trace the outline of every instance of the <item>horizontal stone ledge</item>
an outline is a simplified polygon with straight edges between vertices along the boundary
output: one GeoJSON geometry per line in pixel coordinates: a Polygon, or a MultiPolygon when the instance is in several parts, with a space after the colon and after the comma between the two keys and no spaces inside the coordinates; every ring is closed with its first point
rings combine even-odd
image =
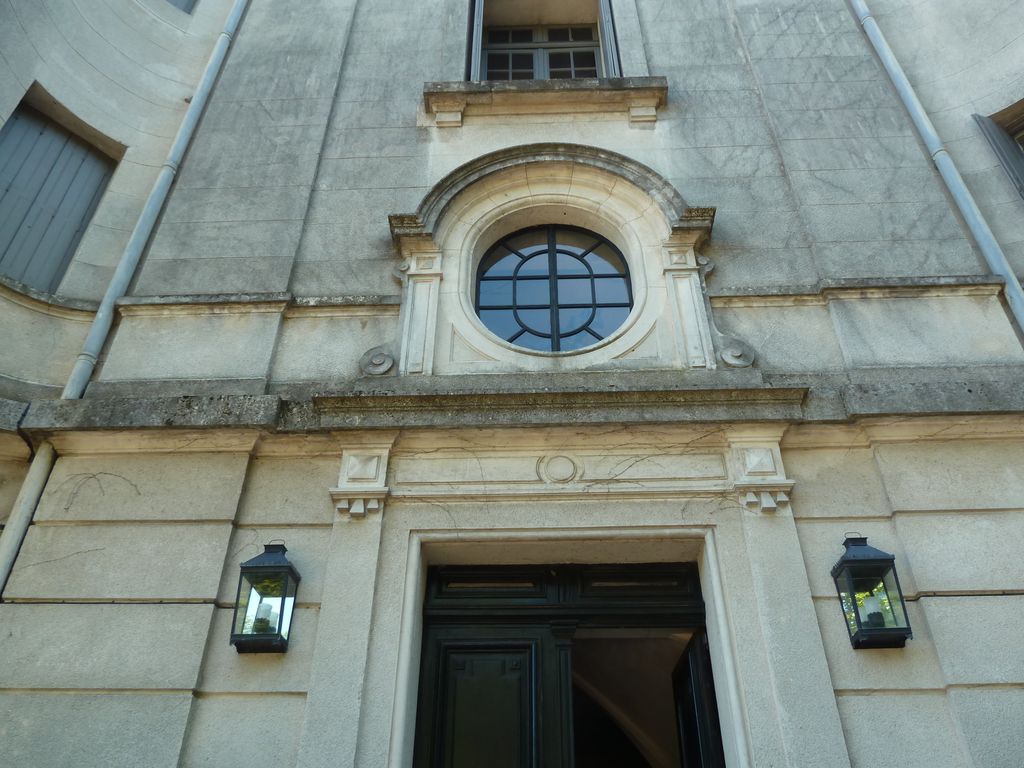
{"type": "Polygon", "coordinates": [[[396,306],[401,303],[401,296],[397,294],[349,294],[305,296],[296,296],[288,292],[267,293],[236,293],[159,295],[123,297],[117,301],[117,307],[122,314],[137,314],[165,309],[173,309],[194,307],[201,312],[203,308],[220,307],[263,307],[306,308],[396,306]]]}
{"type": "MultiPolygon", "coordinates": [[[[1023,366],[971,368],[856,369],[840,374],[764,374],[756,369],[700,371],[666,371],[587,373],[364,378],[345,383],[299,382],[279,385],[275,394],[107,396],[92,391],[85,400],[32,400],[18,431],[36,442],[59,433],[169,430],[186,436],[220,432],[251,436],[236,441],[240,446],[260,433],[309,433],[335,430],[417,427],[633,423],[676,423],[757,421],[840,422],[870,416],[907,416],[1024,413],[1023,366]]],[[[143,393],[148,382],[138,382],[143,393]]]]}
{"type": "Polygon", "coordinates": [[[782,420],[799,419],[807,388],[780,388],[764,386],[756,370],[692,372],[651,371],[638,374],[517,374],[498,376],[466,376],[450,380],[438,376],[358,380],[349,390],[313,395],[311,411],[293,407],[286,409],[285,430],[316,419],[324,427],[343,427],[475,425],[508,423],[519,424],[733,420],[743,419],[782,420]]]}
{"type": "Polygon", "coordinates": [[[508,81],[464,81],[428,82],[424,84],[423,95],[426,113],[433,116],[438,127],[460,127],[466,115],[491,115],[565,113],[624,112],[632,123],[647,123],[657,121],[657,111],[667,103],[668,85],[666,77],[630,77],[626,78],[592,78],[508,81]]]}
{"type": "Polygon", "coordinates": [[[942,276],[826,279],[805,285],[786,285],[709,289],[709,297],[715,306],[723,306],[762,301],[774,303],[781,301],[815,299],[820,301],[830,298],[886,298],[937,295],[996,295],[1003,290],[1006,281],[998,275],[964,275],[960,276],[942,276]]]}
{"type": "Polygon", "coordinates": [[[1024,391],[1018,381],[986,381],[914,382],[895,385],[859,383],[851,385],[842,391],[846,412],[851,416],[941,415],[950,413],[969,414],[1000,413],[1019,413],[1024,411],[1024,391]]]}
{"type": "Polygon", "coordinates": [[[97,311],[99,303],[95,301],[73,298],[40,290],[15,280],[5,275],[0,274],[0,293],[5,293],[10,298],[31,302],[38,306],[49,308],[59,312],[69,312],[72,316],[82,313],[93,313],[97,311]]]}
{"type": "Polygon", "coordinates": [[[79,400],[38,400],[31,403],[21,425],[22,430],[30,435],[36,436],[58,431],[133,429],[158,428],[164,429],[197,428],[245,428],[272,429],[276,426],[281,405],[281,399],[272,395],[233,395],[229,396],[185,396],[166,398],[94,397],[79,400]]]}
{"type": "Polygon", "coordinates": [[[0,398],[0,433],[16,433],[21,419],[28,407],[28,403],[10,399],[0,398]]]}

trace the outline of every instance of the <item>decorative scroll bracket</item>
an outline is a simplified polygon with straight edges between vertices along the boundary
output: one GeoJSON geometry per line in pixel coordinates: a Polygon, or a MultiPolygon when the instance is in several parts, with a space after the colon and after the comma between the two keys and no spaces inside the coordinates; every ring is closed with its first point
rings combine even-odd
{"type": "Polygon", "coordinates": [[[677,345],[676,353],[681,363],[688,367],[714,369],[720,364],[730,367],[749,367],[755,359],[754,351],[741,340],[722,333],[716,327],[707,291],[706,278],[714,268],[711,262],[698,253],[710,236],[716,212],[714,207],[689,208],[673,228],[671,236],[664,246],[665,260],[664,271],[669,298],[675,316],[677,345]]]}

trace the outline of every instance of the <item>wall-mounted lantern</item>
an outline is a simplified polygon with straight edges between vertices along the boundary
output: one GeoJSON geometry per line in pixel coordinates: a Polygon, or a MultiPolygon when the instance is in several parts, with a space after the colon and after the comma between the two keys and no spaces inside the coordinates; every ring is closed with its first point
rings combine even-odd
{"type": "Polygon", "coordinates": [[[285,652],[287,648],[297,588],[301,576],[286,556],[287,548],[282,544],[266,544],[263,553],[241,564],[238,588],[230,642],[239,653],[254,652],[285,652]]]}
{"type": "Polygon", "coordinates": [[[853,648],[902,648],[912,635],[905,604],[894,563],[894,556],[868,545],[866,537],[849,536],[844,540],[845,552],[830,571],[835,581],[853,648]]]}

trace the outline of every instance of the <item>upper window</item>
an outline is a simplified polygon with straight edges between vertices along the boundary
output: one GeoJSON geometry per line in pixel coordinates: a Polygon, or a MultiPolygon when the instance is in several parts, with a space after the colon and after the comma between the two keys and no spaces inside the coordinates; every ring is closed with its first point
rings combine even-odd
{"type": "Polygon", "coordinates": [[[35,110],[21,104],[0,130],[0,273],[39,290],[55,292],[112,174],[114,162],[87,143],[35,110]]]}
{"type": "Polygon", "coordinates": [[[609,0],[564,0],[558,3],[519,3],[500,0],[474,0],[471,19],[473,24],[470,41],[468,75],[470,80],[508,81],[608,77],[618,77],[621,73],[609,0]]]}
{"type": "Polygon", "coordinates": [[[520,29],[484,29],[484,52],[485,80],[509,80],[592,78],[600,76],[599,61],[600,54],[596,26],[577,26],[573,27],[543,27],[520,29]]]}
{"type": "Polygon", "coordinates": [[[632,308],[632,293],[626,261],[617,248],[601,236],[584,229],[550,225],[523,230],[503,238],[486,252],[478,269],[476,309],[483,324],[497,336],[517,346],[539,351],[568,352],[591,346],[613,333],[624,323],[632,308]]]}
{"type": "Polygon", "coordinates": [[[1003,168],[1019,194],[1024,198],[1024,98],[1022,100],[990,116],[973,115],[1003,168]]]}

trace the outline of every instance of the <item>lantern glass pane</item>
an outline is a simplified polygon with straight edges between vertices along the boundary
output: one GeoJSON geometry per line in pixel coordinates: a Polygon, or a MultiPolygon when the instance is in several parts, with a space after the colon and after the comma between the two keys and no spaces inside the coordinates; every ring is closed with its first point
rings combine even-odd
{"type": "Polygon", "coordinates": [[[852,588],[848,570],[843,569],[837,577],[836,582],[841,602],[843,612],[847,622],[850,635],[855,635],[859,628],[857,621],[858,616],[855,606],[856,604],[852,588]]]}
{"type": "Polygon", "coordinates": [[[852,581],[854,600],[861,627],[867,629],[904,628],[908,626],[899,592],[892,569],[888,569],[884,574],[853,574],[852,581]]]}
{"type": "Polygon", "coordinates": [[[286,620],[290,625],[290,614],[291,606],[294,602],[294,584],[289,592],[288,586],[290,581],[286,573],[244,573],[239,596],[234,633],[246,635],[276,634],[281,631],[282,615],[286,613],[286,620]]]}

